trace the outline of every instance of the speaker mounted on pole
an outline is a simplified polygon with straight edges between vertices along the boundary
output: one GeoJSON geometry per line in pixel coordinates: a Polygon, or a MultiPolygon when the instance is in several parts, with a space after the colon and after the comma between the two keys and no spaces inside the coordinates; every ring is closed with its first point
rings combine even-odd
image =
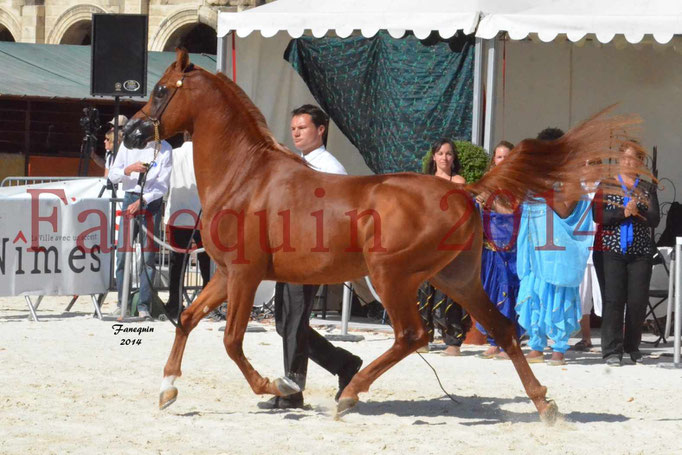
{"type": "Polygon", "coordinates": [[[147,76],[147,58],[148,16],[139,14],[93,14],[92,25],[91,82],[91,96],[146,96],[147,76]]]}

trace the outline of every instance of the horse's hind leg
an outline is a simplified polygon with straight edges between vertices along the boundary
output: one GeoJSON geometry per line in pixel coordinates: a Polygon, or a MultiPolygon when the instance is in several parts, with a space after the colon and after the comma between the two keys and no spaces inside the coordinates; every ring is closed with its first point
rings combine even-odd
{"type": "Polygon", "coordinates": [[[443,291],[459,303],[475,318],[507,353],[519,375],[526,392],[535,405],[542,419],[550,424],[556,420],[558,409],[554,401],[546,401],[547,388],[541,385],[533,373],[521,350],[513,323],[503,316],[491,301],[482,286],[480,279],[473,279],[470,285],[461,289],[455,289],[452,278],[448,278],[446,274],[442,272],[429,280],[432,284],[443,291]]]}
{"type": "Polygon", "coordinates": [[[395,338],[393,345],[383,354],[357,373],[343,391],[339,399],[337,411],[341,412],[355,405],[359,400],[358,393],[367,392],[372,383],[381,375],[402,359],[419,348],[428,344],[428,334],[424,327],[415,302],[418,287],[424,277],[412,276],[406,277],[399,274],[386,272],[381,274],[371,273],[372,282],[379,295],[390,318],[394,330],[395,338]]]}
{"type": "Polygon", "coordinates": [[[278,383],[262,377],[253,367],[247,359],[243,351],[243,341],[253,305],[256,290],[261,280],[254,281],[253,274],[246,273],[236,277],[230,275],[230,282],[240,284],[230,286],[228,293],[227,320],[224,336],[224,344],[229,357],[237,364],[255,394],[271,394],[281,396],[292,393],[299,390],[288,390],[284,387],[278,389],[278,383]]]}
{"type": "Polygon", "coordinates": [[[175,338],[171,352],[164,369],[164,376],[160,392],[159,405],[160,409],[164,409],[176,401],[178,390],[173,384],[176,378],[181,376],[181,363],[188,335],[204,316],[217,307],[224,301],[227,294],[227,281],[225,275],[218,269],[207,285],[201,292],[196,300],[181,314],[180,323],[181,328],[176,328],[175,338]]]}

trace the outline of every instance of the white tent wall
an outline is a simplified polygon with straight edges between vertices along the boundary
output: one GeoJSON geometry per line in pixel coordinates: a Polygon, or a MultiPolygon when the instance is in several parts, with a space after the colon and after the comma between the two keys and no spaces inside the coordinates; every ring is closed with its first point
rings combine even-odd
{"type": "MultiPolygon", "coordinates": [[[[583,48],[564,42],[541,43],[529,41],[507,41],[506,46],[506,65],[505,86],[503,94],[502,67],[503,43],[499,45],[495,128],[494,143],[504,138],[515,143],[527,137],[533,137],[545,127],[552,126],[566,130],[612,103],[620,103],[616,112],[639,114],[644,121],[641,132],[642,145],[651,153],[652,147],[657,145],[659,178],[668,178],[682,191],[682,150],[680,120],[682,116],[682,57],[671,48],[658,45],[642,45],[639,49],[632,46],[619,49],[612,45],[594,46],[588,42],[583,48]]],[[[671,202],[675,197],[672,184],[663,180],[664,189],[659,193],[659,202],[671,202]]],[[[662,232],[664,225],[663,220],[656,232],[662,232]]]]}
{"type": "MultiPolygon", "coordinates": [[[[259,33],[252,33],[244,38],[236,38],[235,45],[237,60],[237,82],[265,116],[269,127],[276,139],[295,151],[290,132],[290,112],[304,103],[318,104],[302,79],[282,57],[291,38],[287,32],[281,32],[273,37],[265,38],[259,33]]],[[[327,148],[336,156],[351,175],[366,175],[372,173],[358,151],[332,121],[329,131],[327,148]]],[[[226,38],[227,43],[226,74],[232,77],[231,35],[226,38]]]]}

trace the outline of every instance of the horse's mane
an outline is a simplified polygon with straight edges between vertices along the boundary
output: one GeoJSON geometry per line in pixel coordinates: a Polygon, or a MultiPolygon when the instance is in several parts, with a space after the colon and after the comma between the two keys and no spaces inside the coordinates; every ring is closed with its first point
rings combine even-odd
{"type": "MultiPolygon", "coordinates": [[[[253,103],[243,90],[223,73],[217,72],[215,75],[219,81],[218,87],[222,90],[234,95],[241,103],[245,113],[256,127],[263,139],[256,147],[264,152],[272,150],[282,153],[286,157],[303,164],[309,167],[309,164],[304,159],[287,148],[278,142],[272,134],[267,125],[266,120],[261,111],[253,103]]],[[[214,75],[205,70],[207,74],[214,75]]]]}

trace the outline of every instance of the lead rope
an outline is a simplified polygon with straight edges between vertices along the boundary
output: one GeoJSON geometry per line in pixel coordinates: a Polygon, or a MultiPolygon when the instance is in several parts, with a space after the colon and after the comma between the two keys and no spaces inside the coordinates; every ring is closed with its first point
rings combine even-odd
{"type": "Polygon", "coordinates": [[[447,395],[454,403],[459,404],[461,403],[455,399],[452,395],[445,390],[441,382],[438,374],[434,367],[431,365],[421,353],[417,353],[433,372],[437,380],[439,386],[445,395],[447,395]]]}

